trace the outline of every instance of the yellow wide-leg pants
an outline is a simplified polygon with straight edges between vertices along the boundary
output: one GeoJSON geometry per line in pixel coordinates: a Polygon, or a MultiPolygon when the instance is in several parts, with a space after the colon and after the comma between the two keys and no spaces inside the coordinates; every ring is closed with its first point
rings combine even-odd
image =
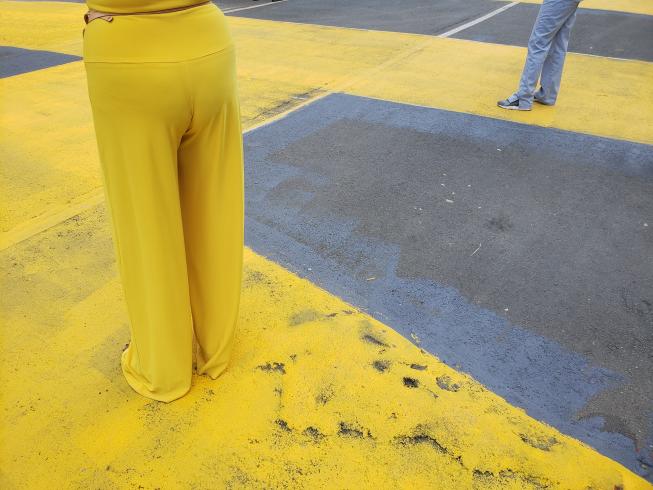
{"type": "Polygon", "coordinates": [[[196,356],[197,372],[216,378],[227,368],[232,350],[238,314],[244,238],[243,151],[233,46],[223,13],[213,4],[172,13],[114,17],[110,23],[98,18],[87,25],[84,32],[84,60],[106,198],[111,217],[114,245],[130,323],[131,341],[121,357],[122,370],[130,386],[145,397],[168,402],[185,395],[191,387],[194,334],[197,346],[196,356]]]}

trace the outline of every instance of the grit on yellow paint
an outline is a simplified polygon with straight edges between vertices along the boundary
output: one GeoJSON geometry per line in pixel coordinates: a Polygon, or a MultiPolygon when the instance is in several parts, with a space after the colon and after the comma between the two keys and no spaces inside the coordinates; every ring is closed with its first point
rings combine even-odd
{"type": "Polygon", "coordinates": [[[137,396],[123,379],[118,362],[122,346],[129,340],[121,286],[116,276],[105,206],[100,204],[2,253],[3,301],[4,321],[0,377],[3,388],[1,407],[3,413],[0,486],[5,489],[82,488],[428,488],[451,489],[471,488],[524,489],[559,488],[628,489],[651,488],[645,481],[581,443],[532,418],[366,314],[247,249],[241,315],[233,364],[218,380],[195,376],[191,393],[169,405],[137,396]]]}
{"type": "MultiPolygon", "coordinates": [[[[653,15],[653,3],[649,0],[583,0],[580,4],[580,8],[594,9],[614,11],[629,13],[648,15],[653,15]]],[[[520,3],[537,3],[541,4],[543,0],[520,0],[520,3]]]]}

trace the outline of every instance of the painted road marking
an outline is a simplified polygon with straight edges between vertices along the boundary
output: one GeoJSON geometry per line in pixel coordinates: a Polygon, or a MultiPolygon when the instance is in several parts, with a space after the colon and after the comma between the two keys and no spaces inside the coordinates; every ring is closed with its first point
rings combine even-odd
{"type": "Polygon", "coordinates": [[[339,0],[304,0],[273,9],[267,9],[241,13],[239,16],[300,23],[308,23],[343,27],[408,32],[432,35],[446,31],[452,27],[479,17],[495,9],[496,5],[487,0],[468,0],[463,3],[452,0],[440,0],[436,2],[425,0],[408,0],[400,2],[367,0],[359,0],[355,2],[343,2],[339,0]]]}
{"type": "Polygon", "coordinates": [[[497,15],[513,7],[519,3],[518,1],[514,1],[495,10],[483,16],[450,30],[438,35],[438,37],[444,38],[452,36],[457,33],[476,25],[497,15]]]}
{"type": "Polygon", "coordinates": [[[0,457],[4,462],[2,478],[4,488],[105,488],[181,486],[258,488],[262,487],[325,488],[532,488],[652,488],[625,468],[550,427],[527,416],[467,376],[452,369],[378,321],[257,254],[246,249],[241,319],[231,368],[216,381],[195,376],[190,394],[171,404],[156,403],[136,395],[123,380],[117,360],[128,335],[121,286],[115,275],[107,215],[101,205],[1,254],[7,294],[3,296],[3,312],[16,335],[3,334],[0,376],[4,395],[0,401],[5,419],[0,457]],[[36,308],[32,305],[48,303],[48,308],[36,308]]]}
{"type": "Polygon", "coordinates": [[[230,13],[258,8],[267,6],[280,4],[287,1],[288,0],[276,0],[269,2],[250,6],[246,7],[234,8],[228,8],[223,10],[223,13],[230,13]]]}

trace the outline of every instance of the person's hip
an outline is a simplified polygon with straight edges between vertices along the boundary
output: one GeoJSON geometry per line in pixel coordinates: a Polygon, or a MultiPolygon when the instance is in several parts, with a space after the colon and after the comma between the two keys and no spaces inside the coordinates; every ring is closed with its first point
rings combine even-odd
{"type": "Polygon", "coordinates": [[[134,15],[115,15],[110,22],[99,17],[85,25],[83,36],[83,58],[85,62],[172,62],[183,61],[208,55],[222,50],[232,45],[232,41],[226,19],[221,10],[212,2],[195,7],[172,12],[134,15]]]}

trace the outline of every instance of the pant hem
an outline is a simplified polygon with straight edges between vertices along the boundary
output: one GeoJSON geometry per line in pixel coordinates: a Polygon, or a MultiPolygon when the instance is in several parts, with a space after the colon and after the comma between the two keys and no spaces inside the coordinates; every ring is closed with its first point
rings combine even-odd
{"type": "Polygon", "coordinates": [[[171,402],[184,396],[189,392],[192,386],[189,383],[188,387],[180,391],[174,391],[168,394],[156,394],[147,388],[144,383],[137,379],[125,368],[124,361],[124,353],[127,351],[123,351],[123,355],[121,357],[121,366],[123,375],[128,385],[137,393],[147,398],[167,403],[171,402]]]}

